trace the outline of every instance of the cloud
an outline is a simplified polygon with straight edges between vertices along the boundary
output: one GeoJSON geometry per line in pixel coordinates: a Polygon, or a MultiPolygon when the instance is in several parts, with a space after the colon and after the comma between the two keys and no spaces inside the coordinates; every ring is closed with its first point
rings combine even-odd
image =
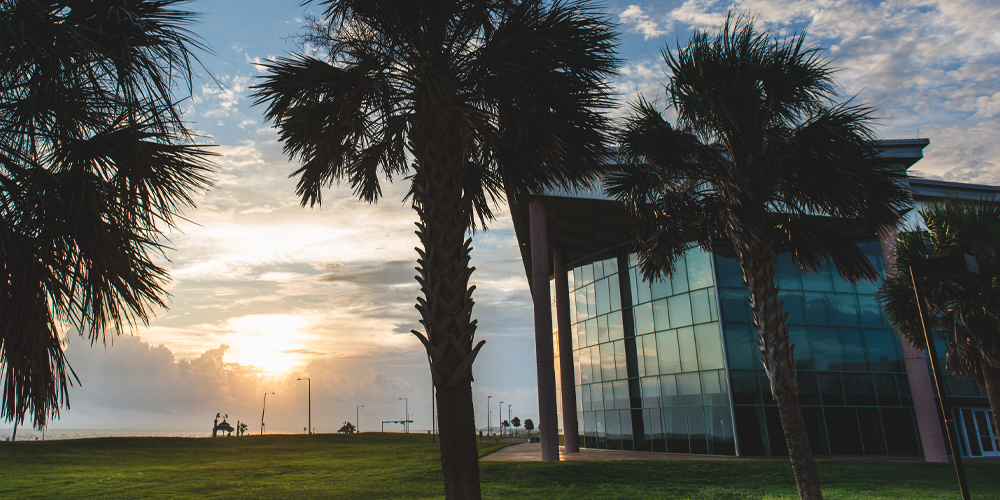
{"type": "Polygon", "coordinates": [[[642,34],[647,39],[659,37],[666,33],[664,30],[660,29],[658,24],[651,19],[642,9],[641,6],[633,4],[628,6],[628,8],[620,14],[620,20],[623,25],[631,25],[630,31],[642,34]]]}

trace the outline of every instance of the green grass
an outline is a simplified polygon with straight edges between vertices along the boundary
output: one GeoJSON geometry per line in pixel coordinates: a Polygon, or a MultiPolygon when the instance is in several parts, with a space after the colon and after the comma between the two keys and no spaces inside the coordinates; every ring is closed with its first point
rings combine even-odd
{"type": "MultiPolygon", "coordinates": [[[[109,438],[63,441],[0,443],[0,498],[442,498],[438,451],[426,435],[373,434],[351,435],[299,435],[204,439],[170,438],[109,438]]],[[[481,462],[483,493],[486,498],[568,498],[759,499],[796,498],[789,463],[776,460],[739,461],[497,462],[481,462]]],[[[826,499],[941,499],[958,498],[953,466],[915,462],[823,460],[819,464],[826,499]]],[[[1000,498],[1000,464],[975,463],[966,466],[974,499],[1000,498]]],[[[499,449],[508,443],[483,443],[479,445],[481,455],[499,449]]]]}

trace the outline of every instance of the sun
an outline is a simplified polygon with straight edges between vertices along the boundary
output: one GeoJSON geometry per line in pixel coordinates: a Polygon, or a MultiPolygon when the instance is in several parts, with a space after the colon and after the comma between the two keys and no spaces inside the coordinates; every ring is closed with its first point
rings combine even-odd
{"type": "Polygon", "coordinates": [[[281,374],[306,361],[304,353],[310,349],[308,343],[310,336],[308,332],[309,323],[304,317],[282,314],[261,314],[231,318],[227,323],[227,327],[230,331],[227,342],[231,347],[226,356],[228,361],[256,367],[270,374],[281,374]]]}

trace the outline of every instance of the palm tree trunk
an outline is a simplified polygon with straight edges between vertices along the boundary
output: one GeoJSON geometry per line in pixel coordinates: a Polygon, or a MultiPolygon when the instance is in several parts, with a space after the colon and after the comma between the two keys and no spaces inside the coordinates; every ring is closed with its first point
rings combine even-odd
{"type": "Polygon", "coordinates": [[[446,498],[450,500],[481,499],[472,392],[472,364],[484,341],[472,346],[477,321],[471,319],[473,287],[467,285],[474,268],[469,268],[471,241],[464,238],[471,218],[471,202],[466,196],[466,155],[462,139],[454,129],[456,121],[434,109],[415,123],[410,136],[416,160],[412,189],[414,207],[420,217],[417,233],[423,249],[418,249],[418,280],[423,296],[416,300],[426,334],[413,330],[427,351],[439,409],[441,462],[446,498]]]}
{"type": "Polygon", "coordinates": [[[817,469],[800,407],[793,353],[794,346],[789,345],[789,338],[781,303],[778,297],[778,289],[775,285],[775,272],[773,244],[754,242],[736,250],[744,277],[744,281],[750,296],[755,325],[758,335],[764,367],[770,381],[772,393],[777,404],[785,440],[788,448],[800,499],[805,500],[822,500],[822,495],[817,469]]]}
{"type": "Polygon", "coordinates": [[[985,388],[992,413],[994,428],[1000,431],[1000,370],[990,364],[988,361],[981,359],[981,371],[983,376],[985,388]]]}

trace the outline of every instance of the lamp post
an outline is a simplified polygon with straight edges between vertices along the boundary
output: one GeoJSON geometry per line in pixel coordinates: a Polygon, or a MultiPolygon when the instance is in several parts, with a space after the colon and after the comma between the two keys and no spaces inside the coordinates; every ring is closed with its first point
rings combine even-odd
{"type": "Polygon", "coordinates": [[[490,434],[491,424],[491,410],[490,405],[492,396],[488,396],[488,419],[487,432],[487,436],[491,435],[490,434]]]}
{"type": "Polygon", "coordinates": [[[502,412],[503,401],[500,401],[498,406],[499,418],[501,422],[499,424],[501,432],[501,438],[503,435],[503,429],[504,431],[502,412]]]}
{"type": "Polygon", "coordinates": [[[409,420],[408,413],[408,398],[400,397],[399,400],[404,400],[405,402],[405,414],[403,421],[404,429],[404,433],[408,433],[408,426],[407,421],[409,420]]]}
{"type": "Polygon", "coordinates": [[[270,393],[265,392],[263,398],[262,412],[261,429],[261,435],[263,435],[265,425],[264,420],[264,413],[266,409],[266,395],[269,394],[275,394],[274,392],[270,392],[270,393]]]}
{"type": "Polygon", "coordinates": [[[298,381],[304,380],[302,379],[307,380],[308,386],[308,433],[312,435],[311,416],[311,380],[308,376],[304,378],[297,378],[298,381]]]}
{"type": "Polygon", "coordinates": [[[359,409],[362,407],[364,407],[364,405],[360,405],[356,407],[356,432],[360,434],[360,428],[359,409]]]}
{"type": "Polygon", "coordinates": [[[511,410],[512,404],[508,404],[508,436],[512,436],[512,423],[511,410]]]}
{"type": "Polygon", "coordinates": [[[925,318],[925,312],[920,293],[918,277],[935,278],[948,278],[952,279],[979,274],[978,267],[975,257],[965,254],[954,254],[956,255],[926,259],[920,262],[916,262],[910,266],[910,272],[924,336],[931,362],[931,369],[940,402],[941,417],[946,429],[963,500],[970,500],[970,494],[966,479],[955,425],[953,419],[949,418],[952,413],[945,391],[942,377],[939,371],[938,360],[935,346],[925,318]]]}

